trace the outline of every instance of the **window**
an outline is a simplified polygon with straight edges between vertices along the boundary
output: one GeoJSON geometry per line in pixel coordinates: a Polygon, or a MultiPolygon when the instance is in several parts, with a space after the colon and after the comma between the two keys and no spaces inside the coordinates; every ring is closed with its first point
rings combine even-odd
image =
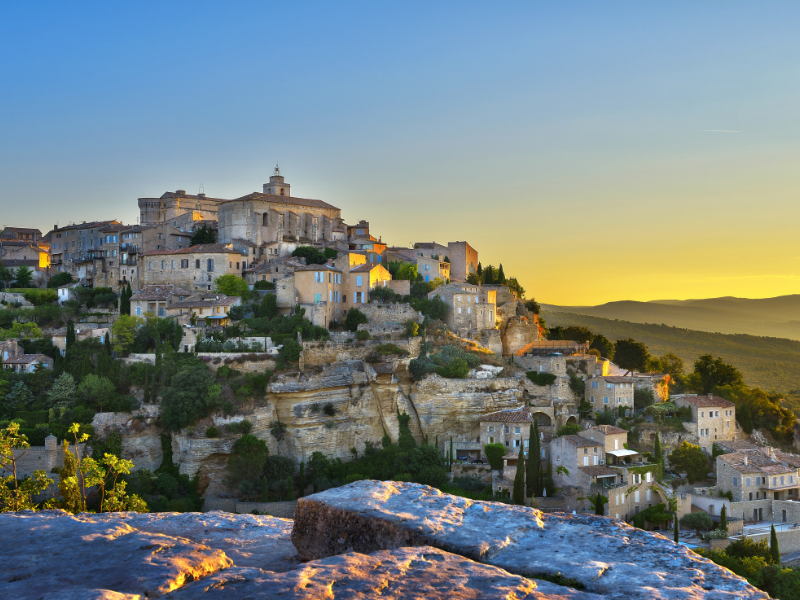
{"type": "Polygon", "coordinates": [[[356,278],[356,286],[360,286],[359,287],[363,285],[363,277],[360,275],[359,274],[356,278]]]}
{"type": "Polygon", "coordinates": [[[174,269],[175,267],[175,262],[173,259],[171,262],[171,268],[174,269]]]}
{"type": "Polygon", "coordinates": [[[609,403],[609,399],[608,397],[604,397],[604,404],[608,404],[609,403]]]}
{"type": "Polygon", "coordinates": [[[649,489],[646,489],[646,501],[650,501],[651,499],[651,489],[647,488],[649,489]]]}
{"type": "Polygon", "coordinates": [[[460,314],[462,313],[462,308],[460,307],[457,308],[457,313],[460,314]]]}
{"type": "Polygon", "coordinates": [[[321,295],[320,293],[316,293],[315,296],[315,304],[319,304],[321,301],[321,295]]]}
{"type": "Polygon", "coordinates": [[[488,429],[489,432],[492,433],[493,433],[495,429],[494,426],[489,426],[488,429]]]}
{"type": "Polygon", "coordinates": [[[733,480],[733,484],[734,486],[738,486],[738,477],[734,477],[733,480]]]}
{"type": "Polygon", "coordinates": [[[619,439],[615,439],[614,442],[614,449],[617,450],[619,449],[619,439]]]}
{"type": "Polygon", "coordinates": [[[187,259],[182,259],[181,262],[181,268],[188,268],[189,264],[189,260],[187,259]]]}
{"type": "Polygon", "coordinates": [[[137,316],[141,316],[142,313],[141,308],[140,306],[137,306],[136,311],[137,316]]]}
{"type": "Polygon", "coordinates": [[[200,269],[200,259],[196,259],[195,262],[195,267],[196,269],[200,269]]]}
{"type": "MultiPolygon", "coordinates": [[[[651,482],[651,474],[652,473],[648,472],[646,474],[646,482],[651,482]]],[[[648,499],[649,501],[649,496],[648,499]]]]}
{"type": "Polygon", "coordinates": [[[212,272],[214,271],[214,260],[212,259],[207,259],[207,271],[212,272]]]}
{"type": "Polygon", "coordinates": [[[521,430],[521,428],[519,427],[515,427],[515,434],[520,434],[521,430]]]}
{"type": "Polygon", "coordinates": [[[638,489],[634,492],[634,499],[637,504],[640,500],[640,493],[638,489]]]}
{"type": "Polygon", "coordinates": [[[588,456],[585,456],[583,460],[583,466],[589,466],[589,460],[588,456]]]}
{"type": "Polygon", "coordinates": [[[599,386],[599,382],[593,380],[591,388],[598,388],[599,386]]]}
{"type": "Polygon", "coordinates": [[[746,478],[746,486],[751,486],[751,478],[746,478]]]}
{"type": "Polygon", "coordinates": [[[590,403],[594,403],[595,399],[594,401],[594,396],[591,396],[590,399],[590,403]]]}
{"type": "Polygon", "coordinates": [[[166,262],[167,261],[163,260],[161,262],[161,269],[164,270],[165,270],[166,266],[166,262]]]}

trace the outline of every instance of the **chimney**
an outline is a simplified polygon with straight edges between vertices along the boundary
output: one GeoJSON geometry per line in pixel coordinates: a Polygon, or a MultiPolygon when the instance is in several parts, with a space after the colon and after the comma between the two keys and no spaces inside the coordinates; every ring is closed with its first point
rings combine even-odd
{"type": "Polygon", "coordinates": [[[710,392],[708,395],[709,398],[713,398],[713,396],[710,392]]]}
{"type": "Polygon", "coordinates": [[[771,452],[770,457],[772,462],[777,462],[776,456],[774,450],[774,448],[771,452]]]}
{"type": "Polygon", "coordinates": [[[748,464],[748,457],[745,453],[744,458],[744,465],[747,466],[748,464]]]}

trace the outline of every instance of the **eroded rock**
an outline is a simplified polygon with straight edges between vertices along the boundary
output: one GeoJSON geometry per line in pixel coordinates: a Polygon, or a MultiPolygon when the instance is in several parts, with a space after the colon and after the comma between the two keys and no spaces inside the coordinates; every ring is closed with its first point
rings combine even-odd
{"type": "Polygon", "coordinates": [[[599,596],[573,590],[547,582],[536,582],[429,546],[381,551],[368,555],[354,552],[307,563],[295,570],[279,574],[250,569],[229,569],[188,585],[169,596],[176,599],[236,600],[248,598],[275,597],[288,600],[317,600],[323,598],[346,600],[377,598],[384,600],[462,600],[479,598],[533,600],[600,600],[599,596]]]}
{"type": "Polygon", "coordinates": [[[584,584],[588,590],[609,598],[688,599],[738,600],[769,597],[739,577],[660,535],[644,531],[614,520],[592,515],[545,514],[533,509],[490,502],[478,502],[444,494],[433,488],[417,484],[392,482],[362,481],[300,499],[296,511],[292,539],[302,560],[313,560],[353,551],[367,553],[407,546],[429,545],[524,576],[560,575],[584,584]]]}

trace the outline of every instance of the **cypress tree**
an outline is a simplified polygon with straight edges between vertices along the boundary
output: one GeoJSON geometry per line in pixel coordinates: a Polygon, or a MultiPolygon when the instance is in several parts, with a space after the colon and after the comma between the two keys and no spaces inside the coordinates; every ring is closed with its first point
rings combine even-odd
{"type": "Polygon", "coordinates": [[[285,500],[290,501],[294,500],[294,492],[293,494],[294,483],[291,476],[287,478],[286,484],[287,486],[287,491],[285,500]]]}
{"type": "Polygon", "coordinates": [[[773,524],[771,525],[770,542],[770,553],[775,564],[781,565],[781,557],[780,553],[778,540],[776,531],[773,524]]]}
{"type": "Polygon", "coordinates": [[[300,491],[296,496],[301,499],[306,492],[306,463],[301,460],[300,463],[300,491]]]}
{"type": "Polygon", "coordinates": [[[605,513],[604,508],[603,496],[598,492],[595,498],[595,514],[603,517],[605,513]]]}
{"type": "Polygon", "coordinates": [[[529,447],[527,469],[527,494],[532,497],[541,496],[541,489],[539,483],[540,480],[539,473],[541,465],[541,453],[538,424],[538,421],[534,420],[530,426],[529,435],[529,447]]]}
{"type": "Polygon", "coordinates": [[[110,340],[110,335],[107,331],[104,337],[104,348],[107,354],[110,355],[112,354],[112,348],[110,340]]]}
{"type": "Polygon", "coordinates": [[[506,283],[506,276],[505,278],[503,267],[501,262],[498,272],[496,282],[501,285],[506,283]]]}
{"type": "Polygon", "coordinates": [[[483,271],[481,263],[479,262],[477,267],[477,271],[476,271],[479,278],[482,279],[482,275],[483,271]]]}
{"type": "Polygon", "coordinates": [[[659,467],[657,474],[657,481],[662,484],[663,476],[664,459],[661,445],[660,438],[658,431],[657,431],[655,436],[654,451],[656,461],[659,467]]]}
{"type": "Polygon", "coordinates": [[[679,528],[677,512],[676,513],[673,520],[674,526],[674,542],[677,543],[679,542],[679,528]]]}
{"type": "Polygon", "coordinates": [[[449,459],[449,471],[452,471],[452,464],[454,456],[453,442],[452,435],[450,438],[449,459]]]}
{"type": "Polygon", "coordinates": [[[304,461],[301,461],[299,467],[299,492],[298,497],[303,497],[305,490],[306,485],[305,484],[304,461]]]}
{"type": "Polygon", "coordinates": [[[75,328],[74,327],[74,322],[70,320],[67,325],[66,338],[66,349],[68,350],[75,344],[76,340],[75,328]]]}
{"type": "Polygon", "coordinates": [[[518,458],[517,468],[514,481],[512,498],[514,504],[524,506],[525,504],[525,459],[523,450],[523,446],[521,443],[518,458]]]}
{"type": "Polygon", "coordinates": [[[718,529],[728,531],[727,516],[727,512],[726,507],[724,504],[720,512],[720,521],[718,529]]]}

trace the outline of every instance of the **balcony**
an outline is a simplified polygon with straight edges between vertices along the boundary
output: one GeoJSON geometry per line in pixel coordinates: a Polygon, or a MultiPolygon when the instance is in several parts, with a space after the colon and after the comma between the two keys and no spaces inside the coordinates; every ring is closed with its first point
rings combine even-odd
{"type": "Polygon", "coordinates": [[[120,244],[120,251],[130,254],[137,254],[137,245],[130,243],[126,242],[120,244]]]}

